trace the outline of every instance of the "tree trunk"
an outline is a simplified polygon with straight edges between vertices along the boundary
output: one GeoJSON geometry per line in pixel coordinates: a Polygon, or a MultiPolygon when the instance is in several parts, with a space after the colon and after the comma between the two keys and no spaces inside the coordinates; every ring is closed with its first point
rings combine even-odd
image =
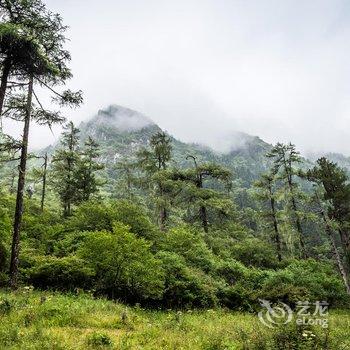
{"type": "Polygon", "coordinates": [[[11,173],[11,180],[10,189],[10,193],[13,194],[15,190],[15,182],[16,174],[14,170],[12,171],[14,171],[12,175],[11,173]]]}
{"type": "Polygon", "coordinates": [[[161,208],[160,211],[160,229],[161,231],[165,231],[166,229],[167,213],[167,212],[165,208],[161,208]]]}
{"type": "Polygon", "coordinates": [[[283,159],[284,165],[285,170],[287,174],[287,179],[289,190],[291,197],[291,201],[293,212],[294,212],[295,220],[296,227],[299,235],[299,242],[301,250],[301,254],[304,259],[308,257],[306,252],[304,240],[304,236],[299,216],[297,210],[296,200],[295,200],[293,188],[293,177],[291,159],[290,157],[288,163],[284,155],[283,159]]]}
{"type": "Polygon", "coordinates": [[[202,223],[202,226],[205,233],[208,233],[208,226],[207,211],[205,206],[201,206],[200,209],[200,215],[202,223]]]}
{"type": "Polygon", "coordinates": [[[11,288],[16,289],[17,285],[19,258],[20,235],[23,212],[23,202],[25,182],[27,157],[28,153],[29,130],[31,115],[32,104],[33,86],[33,76],[31,75],[29,82],[28,88],[28,92],[25,116],[23,134],[22,139],[21,154],[18,179],[18,183],[15,214],[14,218],[13,235],[11,258],[10,267],[10,284],[11,288]]]}
{"type": "MultiPolygon", "coordinates": [[[[5,97],[7,86],[8,79],[10,72],[11,66],[11,62],[7,59],[4,61],[2,74],[1,78],[0,93],[0,119],[2,115],[2,114],[5,97]]],[[[2,122],[1,125],[2,127],[2,122]]]]}
{"type": "Polygon", "coordinates": [[[330,225],[329,226],[329,221],[321,206],[321,213],[324,223],[325,223],[326,231],[328,235],[332,245],[333,252],[338,268],[343,280],[348,294],[350,295],[350,287],[349,280],[346,269],[344,268],[342,260],[340,255],[333,235],[332,232],[333,231],[330,225]]]}
{"type": "MultiPolygon", "coordinates": [[[[350,295],[350,288],[349,279],[347,275],[347,273],[343,265],[342,260],[339,253],[336,243],[331,231],[330,230],[328,234],[333,248],[333,251],[338,267],[340,273],[342,277],[348,294],[350,295]]],[[[327,230],[328,232],[328,227],[327,230]]]]}
{"type": "Polygon", "coordinates": [[[297,211],[297,207],[293,192],[293,186],[291,182],[289,182],[289,187],[290,189],[292,206],[294,213],[297,230],[299,234],[299,242],[301,250],[302,256],[304,259],[307,258],[307,255],[304,240],[304,235],[301,224],[299,216],[297,211]]]}
{"type": "Polygon", "coordinates": [[[347,234],[346,229],[340,228],[339,231],[339,233],[341,240],[342,245],[344,250],[346,262],[348,266],[349,272],[350,270],[350,241],[348,233],[347,234]]]}
{"type": "Polygon", "coordinates": [[[325,224],[326,232],[328,235],[332,245],[334,256],[338,266],[339,271],[341,275],[348,294],[350,295],[350,291],[349,278],[346,269],[344,268],[342,260],[340,255],[333,235],[333,231],[331,225],[329,224],[329,220],[328,216],[324,210],[323,209],[321,201],[316,191],[315,193],[317,198],[321,213],[322,218],[325,224]]]}
{"type": "Polygon", "coordinates": [[[44,209],[45,200],[46,190],[46,181],[47,173],[48,157],[46,152],[44,159],[43,173],[42,186],[41,206],[41,210],[43,213],[44,209]]]}
{"type": "MultiPolygon", "coordinates": [[[[271,205],[271,209],[273,221],[273,223],[275,234],[275,240],[277,252],[278,260],[281,261],[282,261],[281,247],[281,242],[280,237],[277,220],[276,216],[275,201],[273,197],[271,197],[270,203],[271,205]]],[[[272,190],[271,192],[270,190],[270,195],[272,196],[272,190]]]]}

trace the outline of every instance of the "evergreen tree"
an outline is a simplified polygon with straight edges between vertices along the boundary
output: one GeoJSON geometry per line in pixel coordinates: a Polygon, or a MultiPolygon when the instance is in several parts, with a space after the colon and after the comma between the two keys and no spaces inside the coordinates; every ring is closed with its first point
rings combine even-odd
{"type": "Polygon", "coordinates": [[[149,149],[143,149],[138,154],[138,165],[146,173],[146,181],[149,187],[155,191],[155,196],[157,204],[157,208],[159,213],[159,224],[161,231],[165,230],[168,217],[168,209],[169,203],[167,183],[168,177],[163,176],[166,172],[169,163],[171,159],[172,147],[170,137],[163,132],[159,132],[151,137],[149,149]]]}
{"type": "Polygon", "coordinates": [[[40,206],[42,213],[44,210],[46,196],[47,182],[47,175],[48,171],[49,159],[47,152],[46,152],[44,156],[39,156],[35,157],[37,158],[43,161],[43,162],[40,168],[33,168],[32,171],[32,175],[34,179],[35,184],[36,183],[40,182],[42,187],[41,189],[41,193],[40,206]]]}
{"type": "Polygon", "coordinates": [[[282,247],[281,236],[279,228],[277,215],[278,211],[276,202],[275,179],[272,174],[263,174],[260,180],[255,183],[256,193],[256,198],[261,201],[265,203],[269,208],[264,212],[263,211],[263,215],[268,221],[269,225],[273,227],[274,235],[273,240],[276,246],[277,256],[279,261],[283,260],[282,259],[282,247]]]}
{"type": "Polygon", "coordinates": [[[350,282],[347,269],[344,266],[341,255],[338,248],[335,235],[334,234],[335,229],[336,231],[336,226],[329,217],[326,209],[324,209],[324,204],[321,199],[321,197],[324,197],[324,191],[321,186],[323,185],[317,184],[314,193],[315,193],[315,197],[318,207],[319,213],[322,219],[325,229],[327,235],[331,244],[331,247],[333,252],[334,258],[338,267],[339,272],[342,277],[347,292],[350,296],[350,282]]]}
{"type": "Polygon", "coordinates": [[[299,186],[294,177],[298,174],[298,170],[295,169],[295,165],[301,163],[301,158],[299,152],[297,152],[295,146],[291,143],[287,145],[281,143],[277,143],[266,156],[273,160],[272,174],[285,183],[286,189],[287,202],[290,206],[291,216],[299,236],[299,242],[302,255],[305,259],[307,255],[304,239],[304,234],[301,221],[301,217],[297,201],[300,196],[299,186]]]}
{"type": "Polygon", "coordinates": [[[23,211],[23,197],[25,185],[28,154],[29,132],[31,119],[39,124],[50,126],[55,123],[64,121],[59,112],[52,112],[45,109],[41,103],[34,89],[35,84],[45,87],[55,94],[55,101],[61,104],[76,105],[82,101],[80,92],[74,93],[69,90],[59,93],[55,91],[53,87],[59,84],[63,84],[72,76],[66,65],[70,58],[69,53],[62,48],[65,41],[64,32],[66,28],[62,24],[61,17],[50,12],[41,1],[0,1],[1,17],[7,22],[8,27],[4,32],[12,34],[3,36],[7,41],[1,41],[1,50],[3,55],[2,80],[0,102],[2,108],[5,98],[7,80],[12,68],[12,76],[15,80],[14,87],[18,92],[12,92],[6,99],[6,110],[3,114],[7,117],[23,122],[23,132],[21,142],[19,171],[13,231],[13,237],[10,270],[10,285],[16,289],[17,283],[20,235],[23,211]],[[16,65],[8,69],[7,65],[9,57],[16,65]],[[17,43],[17,38],[20,44],[14,52],[11,45],[17,43]],[[23,36],[27,45],[21,46],[23,36]],[[27,90],[26,94],[22,93],[24,86],[27,90]]]}
{"type": "Polygon", "coordinates": [[[182,200],[186,203],[192,203],[198,207],[198,216],[204,232],[208,233],[209,229],[208,207],[215,210],[220,215],[226,216],[228,211],[231,209],[231,201],[219,191],[217,187],[219,183],[224,184],[224,188],[228,189],[231,182],[231,172],[217,164],[211,163],[199,164],[194,156],[190,155],[186,158],[193,160],[194,168],[179,172],[175,175],[175,179],[185,182],[187,185],[182,192],[182,200]],[[209,184],[213,185],[211,189],[209,184]]]}
{"type": "Polygon", "coordinates": [[[118,173],[119,178],[117,184],[117,197],[122,198],[132,199],[134,196],[134,188],[137,184],[137,176],[135,173],[137,167],[137,163],[135,161],[131,161],[127,159],[121,159],[116,165],[116,169],[118,173]]]}
{"type": "Polygon", "coordinates": [[[84,144],[84,148],[80,155],[78,159],[77,168],[75,174],[75,180],[77,184],[78,196],[78,200],[81,202],[86,201],[90,199],[92,195],[96,194],[99,190],[101,183],[96,177],[96,172],[103,169],[103,166],[96,160],[99,155],[99,145],[89,136],[84,144]]]}
{"type": "Polygon", "coordinates": [[[350,272],[350,186],[348,177],[345,171],[336,164],[323,157],[317,160],[317,165],[307,173],[309,179],[323,185],[324,191],[323,201],[324,200],[329,203],[327,210],[327,214],[330,219],[335,221],[338,225],[338,230],[342,245],[344,251],[348,269],[350,272]]]}
{"type": "Polygon", "coordinates": [[[72,215],[72,205],[77,202],[79,202],[79,188],[76,177],[77,170],[80,159],[79,148],[78,150],[79,142],[79,129],[75,127],[73,122],[69,122],[64,128],[61,140],[61,148],[57,150],[53,156],[52,163],[52,175],[54,188],[58,194],[63,208],[63,215],[66,217],[72,215]]]}

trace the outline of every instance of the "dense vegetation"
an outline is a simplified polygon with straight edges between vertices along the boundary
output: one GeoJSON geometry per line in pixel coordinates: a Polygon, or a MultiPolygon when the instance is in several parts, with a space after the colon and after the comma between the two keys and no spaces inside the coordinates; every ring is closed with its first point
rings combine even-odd
{"type": "MultiPolygon", "coordinates": [[[[23,125],[22,137],[18,141],[0,131],[0,285],[15,290],[21,286],[33,286],[37,289],[75,293],[85,291],[93,295],[153,309],[192,309],[221,307],[238,311],[257,311],[262,298],[276,303],[282,301],[294,307],[298,301],[326,301],[334,308],[348,307],[350,300],[350,186],[347,171],[324,157],[313,163],[305,161],[292,144],[277,144],[271,148],[258,142],[249,152],[257,155],[255,172],[242,162],[224,155],[216,156],[206,150],[179,143],[155,125],[149,125],[121,133],[119,138],[113,138],[112,128],[103,127],[104,149],[95,138],[102,131],[84,126],[84,136],[72,122],[66,123],[59,145],[38,154],[28,153],[30,123],[34,122],[51,127],[52,123],[65,123],[65,119],[58,111],[48,111],[40,101],[36,88],[48,88],[55,96],[53,100],[60,105],[76,106],[82,102],[81,92],[55,91],[72,76],[67,65],[71,56],[64,49],[64,26],[60,17],[47,10],[40,0],[24,1],[0,1],[1,18],[0,31],[1,82],[0,97],[1,117],[14,119],[23,125]],[[125,144],[130,145],[127,156],[116,155],[125,144]],[[144,144],[135,144],[134,139],[144,138],[144,144]]],[[[33,320],[19,300],[7,300],[7,295],[0,305],[0,311],[10,315],[3,327],[7,327],[18,318],[30,325],[33,320]],[[13,308],[20,313],[14,317],[13,308]]],[[[13,342],[5,331],[0,327],[0,342],[13,342]]],[[[90,341],[109,341],[107,336],[96,334],[90,341]]],[[[171,313],[177,328],[181,322],[171,313]]],[[[45,306],[38,306],[37,313],[44,312],[45,306]]]]}

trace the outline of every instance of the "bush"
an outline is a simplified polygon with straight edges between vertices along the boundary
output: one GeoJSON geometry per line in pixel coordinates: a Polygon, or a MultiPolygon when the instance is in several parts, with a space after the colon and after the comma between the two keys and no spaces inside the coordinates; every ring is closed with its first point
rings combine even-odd
{"type": "Polygon", "coordinates": [[[252,266],[262,268],[274,268],[278,266],[277,254],[272,246],[268,243],[261,240],[257,238],[251,237],[235,243],[232,246],[232,257],[237,260],[241,261],[244,265],[248,266],[252,266]]]}
{"type": "Polygon", "coordinates": [[[143,237],[149,239],[153,239],[157,238],[159,233],[157,228],[153,225],[143,209],[139,206],[127,200],[118,200],[113,203],[111,207],[113,218],[114,221],[118,221],[130,227],[130,231],[140,237],[143,237]]]}
{"type": "Polygon", "coordinates": [[[316,332],[314,328],[309,326],[299,326],[292,322],[292,323],[285,326],[281,326],[273,335],[273,347],[277,350],[293,349],[294,350],[315,350],[328,349],[329,344],[326,337],[324,337],[316,332]]]}
{"type": "Polygon", "coordinates": [[[231,259],[227,259],[229,260],[222,260],[217,264],[215,273],[219,277],[224,279],[227,284],[232,285],[236,283],[247,275],[248,269],[248,268],[244,266],[241,262],[231,259]]]}
{"type": "Polygon", "coordinates": [[[256,291],[260,289],[263,282],[268,272],[264,270],[260,270],[255,268],[250,268],[246,267],[240,262],[233,260],[228,260],[220,263],[217,268],[216,273],[219,277],[223,278],[226,284],[219,289],[218,294],[221,305],[233,309],[254,311],[259,304],[256,295],[256,291]]]}
{"type": "Polygon", "coordinates": [[[86,262],[74,256],[69,256],[61,258],[53,257],[41,257],[37,259],[35,265],[27,271],[29,280],[29,282],[36,287],[43,289],[50,288],[61,290],[72,290],[79,288],[89,287],[91,283],[91,279],[93,275],[93,270],[86,266],[86,262]]]}
{"type": "Polygon", "coordinates": [[[218,286],[214,279],[200,270],[188,267],[186,264],[185,259],[177,254],[169,252],[160,252],[156,255],[162,260],[165,273],[165,288],[163,296],[163,304],[169,307],[181,308],[200,307],[214,307],[218,302],[216,294],[218,286]]]}
{"type": "Polygon", "coordinates": [[[161,263],[150,251],[150,244],[141,238],[138,238],[124,225],[118,222],[113,229],[113,233],[105,232],[95,232],[88,235],[81,248],[79,254],[95,272],[95,286],[98,291],[108,295],[113,298],[120,298],[127,301],[139,301],[147,299],[157,299],[161,297],[163,291],[164,275],[161,263]]]}
{"type": "Polygon", "coordinates": [[[5,272],[0,272],[0,287],[3,287],[8,286],[9,277],[8,276],[5,272]]]}
{"type": "Polygon", "coordinates": [[[130,231],[138,236],[150,239],[156,235],[157,230],[151,222],[140,206],[136,205],[129,201],[125,200],[118,200],[109,205],[93,201],[84,203],[78,207],[68,224],[68,229],[72,231],[113,231],[114,222],[118,221],[130,227],[130,231]]]}
{"type": "Polygon", "coordinates": [[[187,226],[181,226],[183,227],[174,228],[170,230],[163,239],[161,246],[161,250],[172,252],[182,256],[188,264],[194,267],[202,270],[206,272],[213,270],[214,266],[214,257],[212,253],[206,244],[203,238],[203,235],[187,226]]]}
{"type": "Polygon", "coordinates": [[[293,262],[283,270],[271,271],[261,286],[260,297],[273,301],[282,301],[294,305],[297,301],[314,300],[327,301],[331,304],[341,305],[350,301],[342,282],[338,275],[334,273],[333,267],[329,264],[316,261],[312,259],[293,262]]]}
{"type": "Polygon", "coordinates": [[[10,300],[5,298],[5,299],[0,300],[0,314],[2,315],[6,315],[10,313],[13,308],[13,305],[10,300]]]}
{"type": "Polygon", "coordinates": [[[95,348],[98,347],[110,347],[114,344],[113,343],[111,339],[108,335],[102,333],[94,332],[88,336],[87,341],[88,345],[95,348]]]}
{"type": "Polygon", "coordinates": [[[67,227],[70,231],[100,231],[104,230],[108,231],[112,231],[113,227],[113,218],[111,212],[110,207],[106,204],[93,201],[89,201],[80,205],[74,212],[73,216],[69,220],[67,227]]]}

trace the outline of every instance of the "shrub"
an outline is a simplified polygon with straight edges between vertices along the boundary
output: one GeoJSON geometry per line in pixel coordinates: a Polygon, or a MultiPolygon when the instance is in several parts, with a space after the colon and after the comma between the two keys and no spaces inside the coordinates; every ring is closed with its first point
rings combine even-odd
{"type": "Polygon", "coordinates": [[[10,300],[5,298],[5,299],[0,300],[0,314],[2,315],[6,315],[10,313],[13,307],[13,306],[10,300]]]}
{"type": "Polygon", "coordinates": [[[93,270],[86,266],[86,262],[74,256],[70,256],[61,258],[54,257],[43,257],[37,258],[34,266],[27,271],[29,280],[30,283],[37,287],[45,289],[48,288],[52,288],[60,290],[73,290],[77,288],[82,288],[87,287],[90,285],[93,274],[93,270]]]}
{"type": "Polygon", "coordinates": [[[164,305],[177,308],[196,307],[212,307],[218,304],[218,300],[216,294],[218,286],[214,279],[200,270],[188,267],[184,258],[175,253],[167,252],[160,252],[156,255],[162,260],[165,273],[165,288],[163,298],[164,305]]]}
{"type": "Polygon", "coordinates": [[[8,275],[4,272],[0,272],[0,287],[4,287],[8,285],[8,279],[9,281],[8,275]]]}
{"type": "Polygon", "coordinates": [[[93,201],[86,202],[79,206],[70,220],[68,224],[68,229],[72,231],[113,231],[114,222],[118,221],[130,227],[130,231],[140,237],[151,238],[157,233],[157,230],[144,212],[141,207],[127,200],[119,200],[114,202],[110,205],[93,201]]]}
{"type": "Polygon", "coordinates": [[[274,268],[278,266],[277,256],[275,250],[270,244],[257,238],[251,237],[238,242],[235,242],[232,246],[232,257],[237,260],[241,261],[244,265],[248,266],[252,266],[262,268],[274,268]]]}
{"type": "Polygon", "coordinates": [[[327,339],[323,339],[321,335],[316,333],[316,331],[313,327],[307,326],[299,326],[292,322],[292,323],[281,327],[277,329],[273,335],[273,347],[277,350],[293,349],[294,350],[316,350],[327,349],[329,344],[327,343],[327,339]]]}
{"type": "Polygon", "coordinates": [[[206,244],[201,234],[193,229],[187,226],[181,226],[183,227],[174,228],[169,231],[164,238],[161,245],[161,250],[172,252],[182,256],[188,264],[192,266],[202,270],[208,272],[214,268],[214,257],[212,253],[206,244]]]}
{"type": "Polygon", "coordinates": [[[245,277],[248,271],[248,268],[246,267],[240,262],[233,259],[230,259],[226,260],[222,260],[217,264],[215,272],[217,276],[224,279],[227,284],[232,285],[236,283],[238,281],[245,277]]]}
{"type": "Polygon", "coordinates": [[[151,298],[157,299],[161,297],[163,290],[163,284],[164,278],[161,263],[150,251],[150,244],[143,239],[137,237],[123,224],[117,223],[112,233],[106,232],[95,232],[88,235],[81,248],[79,254],[95,272],[95,285],[97,290],[108,295],[113,298],[120,298],[129,301],[136,301],[151,298]]]}
{"type": "Polygon", "coordinates": [[[100,230],[112,231],[113,227],[113,219],[110,208],[107,204],[101,203],[94,201],[90,201],[82,204],[76,209],[73,216],[69,220],[67,226],[69,230],[74,231],[102,231],[100,230]]]}
{"type": "Polygon", "coordinates": [[[334,273],[333,267],[331,265],[310,259],[306,260],[293,262],[283,270],[271,271],[263,282],[260,294],[262,298],[274,301],[282,301],[294,305],[297,301],[312,300],[323,300],[327,301],[331,304],[340,304],[348,302],[349,300],[342,282],[338,275],[334,273]]]}
{"type": "Polygon", "coordinates": [[[113,344],[113,342],[109,336],[103,333],[94,332],[88,336],[87,341],[88,345],[95,348],[96,347],[111,347],[113,344]]]}
{"type": "Polygon", "coordinates": [[[111,208],[114,221],[118,221],[130,227],[130,231],[140,237],[143,237],[149,239],[153,239],[157,238],[158,233],[158,229],[153,225],[143,209],[139,206],[127,200],[120,200],[113,202],[111,208]]]}

